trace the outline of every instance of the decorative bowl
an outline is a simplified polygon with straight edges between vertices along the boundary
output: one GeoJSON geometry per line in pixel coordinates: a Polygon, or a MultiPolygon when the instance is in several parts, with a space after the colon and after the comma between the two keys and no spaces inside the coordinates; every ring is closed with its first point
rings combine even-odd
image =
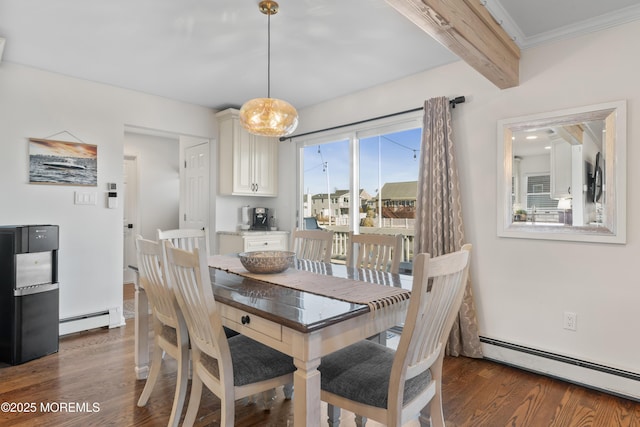
{"type": "Polygon", "coordinates": [[[280,273],[288,269],[293,264],[295,257],[295,253],[288,251],[274,251],[266,251],[244,252],[239,254],[240,261],[245,268],[251,273],[266,274],[280,273]]]}

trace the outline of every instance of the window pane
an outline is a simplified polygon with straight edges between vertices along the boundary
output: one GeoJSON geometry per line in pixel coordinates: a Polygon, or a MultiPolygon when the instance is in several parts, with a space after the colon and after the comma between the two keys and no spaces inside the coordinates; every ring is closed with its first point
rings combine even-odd
{"type": "Polygon", "coordinates": [[[531,216],[530,221],[537,222],[556,223],[561,222],[558,213],[558,200],[550,198],[550,175],[532,175],[527,177],[527,213],[531,216]]]}
{"type": "Polygon", "coordinates": [[[404,235],[403,254],[400,253],[403,270],[410,271],[413,257],[413,244],[419,163],[421,136],[421,128],[407,130],[360,139],[359,163],[360,177],[360,233],[399,234],[404,235]]]}
{"type": "Polygon", "coordinates": [[[347,206],[342,198],[343,194],[348,196],[349,188],[349,173],[350,169],[349,156],[349,140],[343,140],[304,148],[304,164],[303,185],[304,193],[303,202],[305,218],[312,217],[316,218],[320,228],[340,224],[343,219],[341,214],[347,206]]]}

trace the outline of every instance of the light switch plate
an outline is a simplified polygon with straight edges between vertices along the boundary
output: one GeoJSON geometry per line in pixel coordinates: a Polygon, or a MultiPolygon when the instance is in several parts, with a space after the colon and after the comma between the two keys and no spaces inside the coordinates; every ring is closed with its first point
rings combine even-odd
{"type": "Polygon", "coordinates": [[[97,205],[97,193],[93,192],[79,191],[75,191],[75,205],[97,205]]]}

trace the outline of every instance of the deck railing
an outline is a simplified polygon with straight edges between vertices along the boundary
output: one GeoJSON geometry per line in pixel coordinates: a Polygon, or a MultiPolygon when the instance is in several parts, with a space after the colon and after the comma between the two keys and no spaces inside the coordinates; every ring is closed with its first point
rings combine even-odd
{"type": "MultiPolygon", "coordinates": [[[[402,252],[400,255],[401,268],[405,273],[411,271],[411,264],[413,260],[413,252],[414,234],[413,230],[390,228],[361,227],[360,232],[363,234],[371,233],[372,234],[403,234],[402,252]]],[[[340,262],[346,261],[348,246],[348,240],[349,234],[348,230],[340,229],[341,227],[331,227],[334,231],[332,250],[332,260],[340,262]]]]}

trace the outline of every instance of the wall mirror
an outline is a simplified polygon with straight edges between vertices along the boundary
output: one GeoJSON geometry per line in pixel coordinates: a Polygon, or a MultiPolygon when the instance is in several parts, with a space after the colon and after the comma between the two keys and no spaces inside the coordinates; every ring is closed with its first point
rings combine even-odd
{"type": "Polygon", "coordinates": [[[614,102],[503,120],[498,121],[498,152],[497,225],[498,235],[504,237],[619,243],[626,243],[626,101],[614,102]]]}

